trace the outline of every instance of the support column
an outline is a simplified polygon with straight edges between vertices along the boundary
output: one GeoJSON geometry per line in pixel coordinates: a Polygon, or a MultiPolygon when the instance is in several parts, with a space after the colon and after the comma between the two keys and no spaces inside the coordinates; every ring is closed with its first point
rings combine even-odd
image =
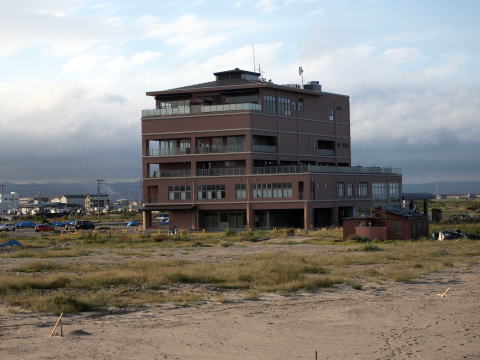
{"type": "Polygon", "coordinates": [[[145,210],[144,212],[143,210],[143,231],[146,231],[152,227],[152,212],[150,211],[145,210]]]}
{"type": "Polygon", "coordinates": [[[254,218],[253,211],[251,207],[251,204],[248,202],[246,205],[246,211],[247,229],[249,230],[254,228],[254,218]]]}
{"type": "Polygon", "coordinates": [[[307,232],[311,229],[312,225],[312,212],[311,205],[309,201],[305,201],[304,204],[304,230],[307,232]]]}
{"type": "Polygon", "coordinates": [[[331,217],[331,224],[335,226],[337,226],[339,225],[338,212],[338,207],[336,204],[336,206],[332,208],[331,217]]]}

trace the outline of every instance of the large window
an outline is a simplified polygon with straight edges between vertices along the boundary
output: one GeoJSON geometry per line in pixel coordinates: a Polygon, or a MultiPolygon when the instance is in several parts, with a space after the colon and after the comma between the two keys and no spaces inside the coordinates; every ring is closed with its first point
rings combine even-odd
{"type": "Polygon", "coordinates": [[[297,111],[299,112],[303,112],[304,110],[304,105],[303,98],[300,98],[298,102],[298,106],[297,111]]]}
{"type": "Polygon", "coordinates": [[[343,182],[339,182],[341,183],[338,183],[338,192],[337,190],[338,197],[344,197],[345,195],[345,184],[343,182]]]}
{"type": "Polygon", "coordinates": [[[265,112],[270,113],[275,113],[276,97],[274,96],[265,96],[264,98],[264,102],[265,112]]]}
{"type": "Polygon", "coordinates": [[[202,185],[198,186],[198,199],[201,200],[213,200],[224,199],[225,197],[225,185],[202,185]]]}
{"type": "Polygon", "coordinates": [[[331,121],[335,121],[335,117],[336,113],[335,114],[335,109],[336,108],[332,107],[329,112],[329,120],[331,121]]]}
{"type": "Polygon", "coordinates": [[[278,98],[278,114],[283,115],[291,115],[291,100],[287,98],[280,98],[282,97],[278,98]]]}
{"type": "Polygon", "coordinates": [[[191,196],[190,186],[169,186],[168,189],[168,200],[190,200],[191,196]]]}
{"type": "Polygon", "coordinates": [[[292,183],[274,183],[272,184],[253,184],[252,188],[253,198],[292,198],[292,183]]]}
{"type": "Polygon", "coordinates": [[[400,200],[400,183],[389,183],[389,199],[392,200],[400,200]]]}
{"type": "Polygon", "coordinates": [[[349,197],[353,196],[353,185],[351,184],[347,184],[347,189],[346,187],[347,192],[347,196],[349,197]]]}
{"type": "Polygon", "coordinates": [[[236,198],[239,199],[245,199],[246,197],[246,185],[244,184],[237,184],[235,185],[236,193],[236,198]]]}
{"type": "Polygon", "coordinates": [[[225,99],[225,103],[229,104],[244,103],[253,103],[257,104],[258,102],[258,95],[250,95],[248,96],[238,96],[226,97],[225,99]]]}
{"type": "Polygon", "coordinates": [[[387,200],[387,184],[385,183],[372,183],[372,199],[375,201],[382,201],[387,200]]]}
{"type": "Polygon", "coordinates": [[[368,196],[368,183],[359,183],[357,187],[357,196],[368,196]]]}

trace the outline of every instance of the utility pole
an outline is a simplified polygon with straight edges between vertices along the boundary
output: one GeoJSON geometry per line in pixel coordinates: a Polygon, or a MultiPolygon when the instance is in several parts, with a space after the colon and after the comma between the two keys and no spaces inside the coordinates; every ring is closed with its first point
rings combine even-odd
{"type": "Polygon", "coordinates": [[[4,200],[3,202],[4,196],[3,192],[4,190],[4,185],[2,184],[0,184],[0,215],[3,215],[4,200]]]}
{"type": "Polygon", "coordinates": [[[100,188],[101,184],[105,181],[102,179],[97,179],[97,214],[97,220],[99,223],[100,219],[100,188]]]}

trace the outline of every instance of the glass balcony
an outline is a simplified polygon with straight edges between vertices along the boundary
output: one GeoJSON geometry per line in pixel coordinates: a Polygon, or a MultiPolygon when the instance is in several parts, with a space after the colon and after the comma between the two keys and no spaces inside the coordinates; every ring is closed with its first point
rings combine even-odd
{"type": "Polygon", "coordinates": [[[277,150],[276,146],[266,145],[253,145],[253,151],[259,152],[263,152],[276,153],[277,151],[277,150]]]}
{"type": "Polygon", "coordinates": [[[212,153],[220,153],[239,152],[243,152],[244,150],[244,146],[242,145],[231,145],[219,146],[213,145],[215,146],[201,146],[196,148],[197,153],[205,154],[212,153]]]}
{"type": "Polygon", "coordinates": [[[156,171],[152,172],[150,178],[155,178],[174,177],[186,177],[190,176],[190,170],[188,169],[180,169],[178,170],[166,170],[156,171]]]}
{"type": "Polygon", "coordinates": [[[197,176],[212,176],[233,175],[244,175],[245,173],[245,168],[241,167],[243,168],[228,168],[206,169],[197,169],[197,176]]]}
{"type": "Polygon", "coordinates": [[[177,155],[181,155],[190,154],[191,152],[190,148],[167,148],[163,149],[149,149],[148,155],[151,156],[162,156],[177,155]]]}
{"type": "Polygon", "coordinates": [[[152,109],[142,110],[142,117],[157,116],[162,116],[183,115],[204,113],[217,112],[244,111],[262,111],[261,105],[252,103],[240,103],[236,104],[231,104],[209,105],[198,105],[184,106],[172,108],[152,109]]]}
{"type": "Polygon", "coordinates": [[[299,164],[299,165],[274,166],[266,167],[253,167],[253,174],[273,174],[296,173],[335,173],[358,174],[378,174],[401,175],[402,173],[400,168],[363,167],[361,166],[349,167],[325,166],[308,165],[304,165],[299,164]]]}

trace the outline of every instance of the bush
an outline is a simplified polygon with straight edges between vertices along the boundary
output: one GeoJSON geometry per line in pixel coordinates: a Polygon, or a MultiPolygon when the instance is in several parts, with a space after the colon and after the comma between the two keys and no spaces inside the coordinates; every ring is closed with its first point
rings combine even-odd
{"type": "Polygon", "coordinates": [[[378,246],[374,244],[369,243],[359,248],[358,251],[365,251],[369,252],[374,251],[382,251],[383,249],[378,246]]]}
{"type": "Polygon", "coordinates": [[[227,237],[235,236],[237,233],[238,232],[232,229],[227,228],[225,231],[224,236],[227,237]]]}
{"type": "Polygon", "coordinates": [[[293,228],[289,228],[285,230],[285,232],[286,236],[294,236],[295,234],[295,229],[293,228]]]}

